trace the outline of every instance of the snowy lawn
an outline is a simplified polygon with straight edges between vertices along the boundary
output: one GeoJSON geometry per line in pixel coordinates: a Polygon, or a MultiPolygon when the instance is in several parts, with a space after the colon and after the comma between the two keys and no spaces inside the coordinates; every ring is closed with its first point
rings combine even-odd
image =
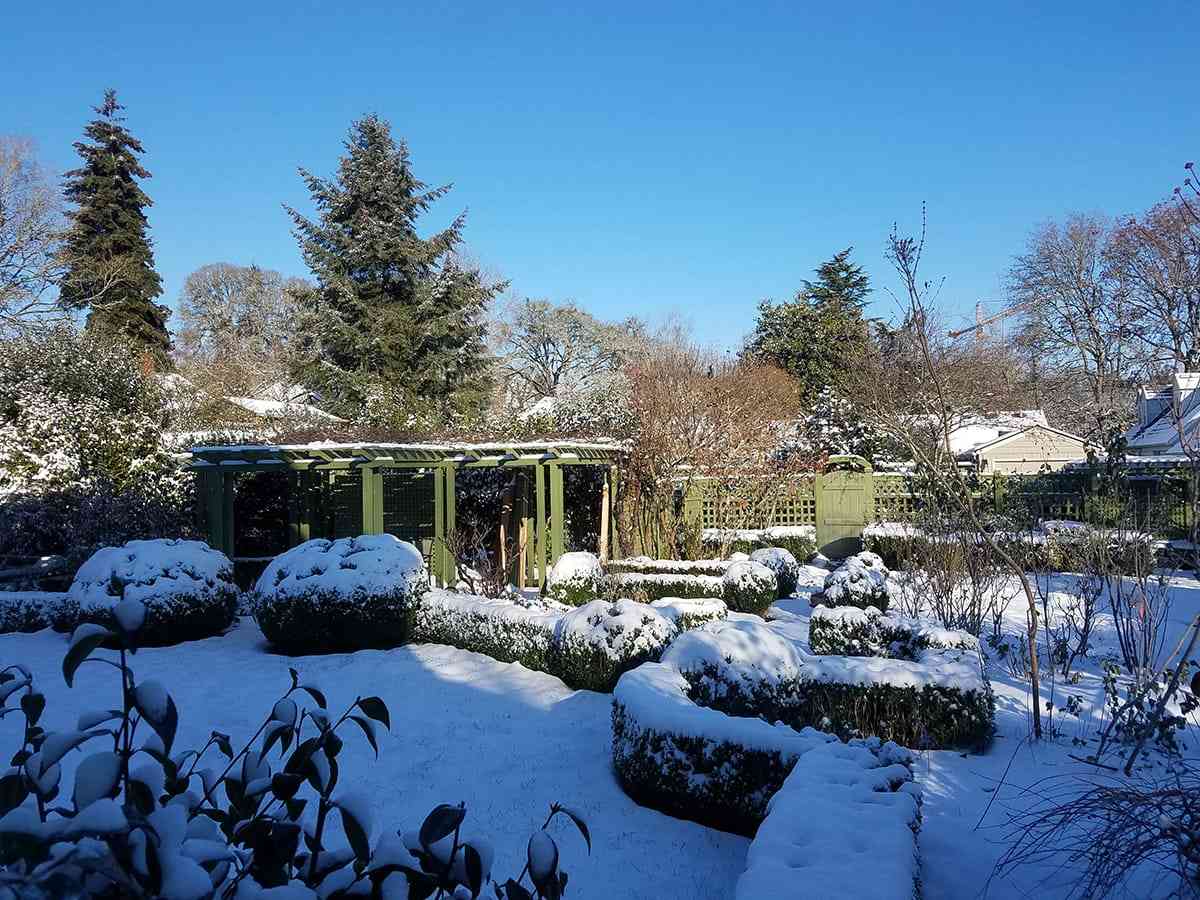
{"type": "MultiPolygon", "coordinates": [[[[139,652],[131,662],[139,678],[161,678],[181,708],[177,749],[201,746],[213,728],[233,735],[235,746],[251,735],[289,683],[289,665],[326,691],[331,709],[341,710],[359,695],[381,695],[392,711],[392,734],[381,733],[379,761],[356,731],[347,732],[340,780],[371,797],[376,828],[416,829],[437,803],[467,803],[465,832],[486,835],[496,847],[495,878],[516,877],[524,863],[526,841],[543,823],[550,803],[558,800],[580,812],[591,827],[594,849],[591,857],[568,823],[552,825],[563,852],[563,867],[570,875],[569,898],[728,898],[744,866],[748,841],[636,806],[621,790],[611,769],[611,695],[568,690],[558,678],[441,645],[290,658],[269,652],[255,623],[244,618],[225,636],[139,652]]],[[[46,727],[71,729],[81,709],[119,705],[117,682],[109,667],[84,665],[73,689],[66,688],[60,668],[66,639],[46,629],[35,634],[0,634],[0,661],[30,665],[47,700],[46,727]]],[[[19,745],[18,715],[0,721],[0,748],[19,745]]],[[[78,752],[65,758],[63,783],[71,785],[78,752]]]]}

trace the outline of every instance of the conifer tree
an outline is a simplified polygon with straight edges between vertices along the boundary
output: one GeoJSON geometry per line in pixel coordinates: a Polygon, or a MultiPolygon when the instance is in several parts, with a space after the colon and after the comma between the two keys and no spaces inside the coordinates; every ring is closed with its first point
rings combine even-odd
{"type": "Polygon", "coordinates": [[[760,304],[758,319],[744,351],[747,356],[778,366],[799,379],[806,401],[815,402],[825,387],[842,388],[854,359],[867,347],[870,335],[863,311],[870,289],[868,276],[859,266],[848,259],[852,248],[847,248],[819,267],[816,281],[805,281],[793,300],[778,305],[766,300],[760,304]]]}
{"type": "Polygon", "coordinates": [[[60,301],[68,307],[88,310],[88,330],[129,342],[158,368],[166,365],[170,339],[166,328],[167,308],[154,302],[163,290],[155,267],[145,210],[152,203],[138,183],[151,175],[138,161],[144,146],[123,126],[115,91],[106,90],[102,104],[94,110],[99,116],[85,127],[86,140],[73,144],[84,164],[66,175],[65,197],[74,205],[64,240],[65,273],[60,288],[60,301]]]}
{"type": "MultiPolygon", "coordinates": [[[[317,280],[304,329],[308,347],[296,376],[326,393],[328,405],[345,415],[360,416],[385,396],[393,407],[411,405],[445,415],[481,405],[489,381],[483,315],[488,304],[505,286],[487,283],[477,270],[460,266],[454,251],[461,245],[465,214],[460,215],[444,230],[422,239],[417,229],[418,218],[449,190],[449,186],[430,189],[413,175],[407,144],[393,139],[388,123],[374,114],[352,123],[335,178],[327,180],[300,169],[320,217],[314,222],[288,206],[302,254],[317,280]]],[[[407,413],[398,407],[394,419],[402,420],[407,413]]]]}

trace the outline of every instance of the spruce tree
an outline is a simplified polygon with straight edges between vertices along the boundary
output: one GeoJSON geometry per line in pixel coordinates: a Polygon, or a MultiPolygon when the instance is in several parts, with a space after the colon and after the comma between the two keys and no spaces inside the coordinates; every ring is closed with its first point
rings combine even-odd
{"type": "MultiPolygon", "coordinates": [[[[449,186],[429,189],[413,175],[407,144],[393,139],[388,123],[374,114],[352,123],[336,176],[330,181],[300,170],[320,217],[314,222],[288,206],[303,257],[317,280],[304,329],[309,349],[296,376],[327,393],[327,403],[343,414],[359,416],[383,398],[395,408],[411,404],[425,414],[434,408],[441,416],[480,405],[489,382],[484,339],[486,306],[505,286],[486,283],[478,271],[460,266],[454,253],[462,241],[465,214],[458,216],[446,229],[423,239],[417,231],[417,219],[449,190],[449,186]]],[[[396,408],[393,420],[403,420],[411,410],[396,408]]]]}
{"type": "Polygon", "coordinates": [[[60,301],[69,308],[88,309],[88,330],[126,341],[158,367],[165,367],[171,342],[166,328],[167,308],[154,302],[163,290],[155,268],[145,209],[152,204],[138,182],[151,176],[138,159],[145,152],[141,143],[123,126],[115,91],[107,90],[102,104],[94,110],[99,116],[85,127],[86,140],[73,144],[84,165],[66,174],[65,196],[74,206],[64,238],[65,273],[60,288],[60,301]]]}
{"type": "Polygon", "coordinates": [[[816,281],[805,281],[793,300],[778,305],[766,300],[760,304],[756,326],[746,343],[745,355],[780,367],[797,378],[807,401],[815,402],[825,388],[841,389],[856,357],[865,350],[870,339],[868,325],[862,313],[870,290],[868,275],[848,258],[852,248],[847,248],[819,267],[816,281]]]}

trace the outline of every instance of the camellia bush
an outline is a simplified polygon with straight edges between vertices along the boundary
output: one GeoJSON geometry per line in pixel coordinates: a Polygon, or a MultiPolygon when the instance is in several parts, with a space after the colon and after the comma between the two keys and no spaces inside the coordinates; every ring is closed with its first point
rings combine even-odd
{"type": "Polygon", "coordinates": [[[100,549],[80,567],[67,594],[53,614],[55,629],[70,632],[85,621],[112,628],[115,606],[124,599],[138,600],[147,614],[138,634],[142,645],[165,645],[219,634],[233,623],[241,593],[233,579],[233,565],[229,558],[200,541],[170,539],[134,540],[122,546],[100,549]]]}
{"type": "Polygon", "coordinates": [[[412,545],[387,534],[330,540],[317,538],[293,548],[275,558],[262,573],[254,589],[251,605],[257,622],[272,645],[289,652],[317,652],[394,647],[410,640],[419,600],[430,586],[422,554],[412,545]]]}
{"type": "Polygon", "coordinates": [[[89,623],[77,627],[63,661],[63,677],[71,687],[85,662],[108,662],[119,681],[120,708],[82,712],[73,730],[47,731],[41,722],[48,706],[28,667],[17,663],[0,670],[1,714],[23,716],[22,742],[0,784],[0,895],[36,898],[79,897],[185,900],[361,897],[391,898],[480,897],[486,889],[502,900],[561,898],[567,884],[556,843],[546,829],[559,814],[573,821],[592,849],[587,823],[573,811],[554,803],[544,826],[529,839],[526,866],[515,880],[492,881],[493,849],[485,839],[462,839],[465,806],[440,805],[412,832],[385,832],[375,841],[369,800],[363,793],[339,782],[339,762],[346,730],[359,732],[378,755],[378,728],[391,729],[390,709],[379,696],[358,696],[340,713],[330,709],[323,691],[290,669],[291,681],[252,736],[237,751],[230,736],[214,730],[200,750],[179,750],[174,746],[181,714],[165,685],[152,679],[139,680],[129,663],[149,613],[140,600],[123,599],[113,608],[113,628],[89,623]],[[63,791],[62,760],[75,751],[82,753],[68,794],[63,791]],[[116,659],[98,656],[103,646],[117,646],[116,659]],[[329,827],[336,816],[344,839],[329,827]]]}

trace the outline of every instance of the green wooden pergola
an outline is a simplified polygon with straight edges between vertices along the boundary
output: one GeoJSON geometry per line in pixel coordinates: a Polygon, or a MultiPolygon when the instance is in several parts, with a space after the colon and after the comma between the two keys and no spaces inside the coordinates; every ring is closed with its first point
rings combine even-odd
{"type": "Polygon", "coordinates": [[[239,474],[271,472],[280,474],[279,490],[286,493],[287,522],[286,543],[290,547],[311,539],[389,533],[418,545],[427,556],[433,576],[445,582],[452,579],[455,567],[446,540],[456,527],[455,481],[458,470],[485,468],[517,469],[512,519],[520,533],[520,555],[512,567],[517,584],[542,584],[549,568],[565,551],[563,466],[603,466],[598,550],[603,558],[616,546],[615,518],[611,512],[618,486],[618,465],[623,449],[615,444],[555,442],[457,444],[318,443],[302,445],[238,445],[193,447],[189,466],[197,474],[202,524],[210,544],[237,562],[266,561],[262,556],[239,554],[235,516],[235,485],[239,474]]]}

